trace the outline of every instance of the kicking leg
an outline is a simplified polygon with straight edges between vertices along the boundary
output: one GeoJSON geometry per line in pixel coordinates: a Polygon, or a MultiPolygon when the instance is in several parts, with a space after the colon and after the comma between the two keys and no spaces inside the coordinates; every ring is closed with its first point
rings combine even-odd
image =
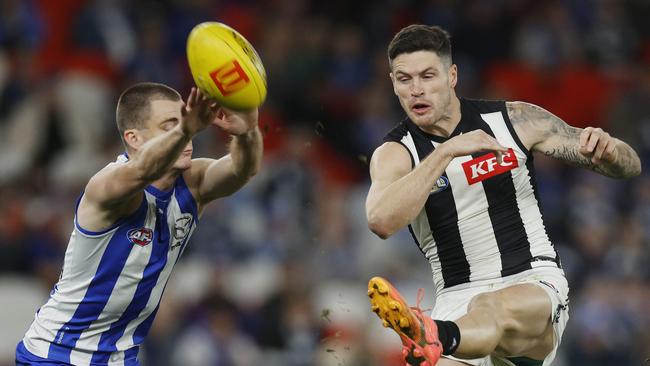
{"type": "Polygon", "coordinates": [[[435,366],[466,366],[471,365],[460,361],[443,358],[441,358],[436,364],[435,366]]]}
{"type": "Polygon", "coordinates": [[[523,356],[539,360],[543,359],[552,351],[554,344],[554,337],[553,328],[550,320],[551,314],[551,301],[545,291],[535,284],[521,284],[512,286],[496,291],[479,294],[472,299],[468,308],[468,313],[455,321],[461,333],[460,343],[453,356],[467,359],[484,357],[491,354],[503,356],[523,356]]]}
{"type": "Polygon", "coordinates": [[[389,282],[376,276],[369,281],[368,292],[373,310],[382,319],[384,326],[394,329],[402,339],[405,361],[410,365],[438,365],[455,366],[463,364],[447,359],[439,359],[441,354],[452,354],[456,357],[467,359],[482,358],[493,354],[499,356],[521,356],[541,361],[553,350],[554,336],[551,320],[551,301],[546,292],[538,286],[533,284],[514,285],[497,291],[479,294],[472,299],[468,307],[468,313],[453,322],[445,321],[435,321],[423,315],[419,307],[409,308],[405,301],[397,291],[389,282]],[[459,336],[461,342],[456,342],[459,336]]]}

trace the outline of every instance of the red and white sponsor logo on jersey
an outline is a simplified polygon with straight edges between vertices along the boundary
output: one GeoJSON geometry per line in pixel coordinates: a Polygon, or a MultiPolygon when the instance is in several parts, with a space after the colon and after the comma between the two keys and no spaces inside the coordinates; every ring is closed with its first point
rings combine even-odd
{"type": "Polygon", "coordinates": [[[471,185],[489,178],[506,172],[518,167],[518,161],[513,149],[509,148],[507,153],[503,155],[503,162],[499,165],[496,159],[496,155],[493,153],[489,153],[463,163],[461,163],[469,185],[471,185]]]}
{"type": "Polygon", "coordinates": [[[128,239],[132,243],[143,247],[147,245],[152,242],[153,236],[153,231],[149,228],[142,227],[142,228],[131,229],[127,234],[128,239]]]}

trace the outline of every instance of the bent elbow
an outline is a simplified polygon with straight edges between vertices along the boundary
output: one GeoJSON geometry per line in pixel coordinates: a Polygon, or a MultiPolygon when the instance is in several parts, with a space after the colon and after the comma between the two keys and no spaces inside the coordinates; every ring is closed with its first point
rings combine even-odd
{"type": "Polygon", "coordinates": [[[394,234],[394,230],[391,229],[388,225],[381,221],[376,219],[369,219],[368,224],[369,230],[383,240],[387,239],[394,234]]]}
{"type": "Polygon", "coordinates": [[[642,172],[642,165],[639,159],[637,159],[632,167],[625,172],[621,177],[622,178],[626,179],[635,177],[639,176],[642,172]]]}
{"type": "Polygon", "coordinates": [[[632,176],[635,177],[641,175],[642,171],[642,165],[639,159],[638,161],[632,176]]]}

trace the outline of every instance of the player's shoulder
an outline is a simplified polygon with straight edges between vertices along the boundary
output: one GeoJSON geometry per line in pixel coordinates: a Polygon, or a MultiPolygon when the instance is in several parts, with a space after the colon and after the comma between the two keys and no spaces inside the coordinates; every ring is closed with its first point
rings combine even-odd
{"type": "Polygon", "coordinates": [[[120,168],[129,163],[129,160],[126,154],[120,154],[114,161],[110,162],[100,169],[90,178],[89,183],[90,185],[94,181],[103,177],[107,177],[107,180],[115,170],[120,168]]]}
{"type": "Polygon", "coordinates": [[[188,187],[192,190],[199,186],[204,175],[209,166],[214,160],[207,158],[193,158],[191,167],[183,172],[182,176],[188,187]]]}
{"type": "Polygon", "coordinates": [[[464,110],[470,110],[480,114],[497,112],[501,112],[506,110],[506,105],[508,102],[504,100],[494,99],[478,99],[472,98],[460,97],[461,108],[464,110]]]}
{"type": "Polygon", "coordinates": [[[371,177],[372,178],[379,176],[389,175],[391,176],[395,174],[403,175],[409,172],[414,166],[414,160],[407,148],[401,142],[387,141],[375,149],[372,156],[370,165],[371,177]]]}
{"type": "Polygon", "coordinates": [[[521,124],[523,122],[534,122],[547,119],[553,116],[551,113],[542,107],[532,103],[523,101],[506,101],[506,108],[510,121],[515,125],[521,124]]]}
{"type": "Polygon", "coordinates": [[[384,137],[382,143],[392,142],[400,142],[404,137],[408,135],[409,131],[408,122],[409,122],[408,118],[401,121],[394,126],[389,131],[384,137]]]}

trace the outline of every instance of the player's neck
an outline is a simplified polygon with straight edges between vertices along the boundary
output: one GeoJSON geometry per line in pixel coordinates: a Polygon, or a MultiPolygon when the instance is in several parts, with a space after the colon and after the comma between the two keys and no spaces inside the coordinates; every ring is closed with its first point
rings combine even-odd
{"type": "Polygon", "coordinates": [[[182,171],[173,169],[167,173],[157,180],[150,184],[161,191],[166,192],[170,190],[174,187],[176,180],[181,173],[182,175],[182,171]]]}

